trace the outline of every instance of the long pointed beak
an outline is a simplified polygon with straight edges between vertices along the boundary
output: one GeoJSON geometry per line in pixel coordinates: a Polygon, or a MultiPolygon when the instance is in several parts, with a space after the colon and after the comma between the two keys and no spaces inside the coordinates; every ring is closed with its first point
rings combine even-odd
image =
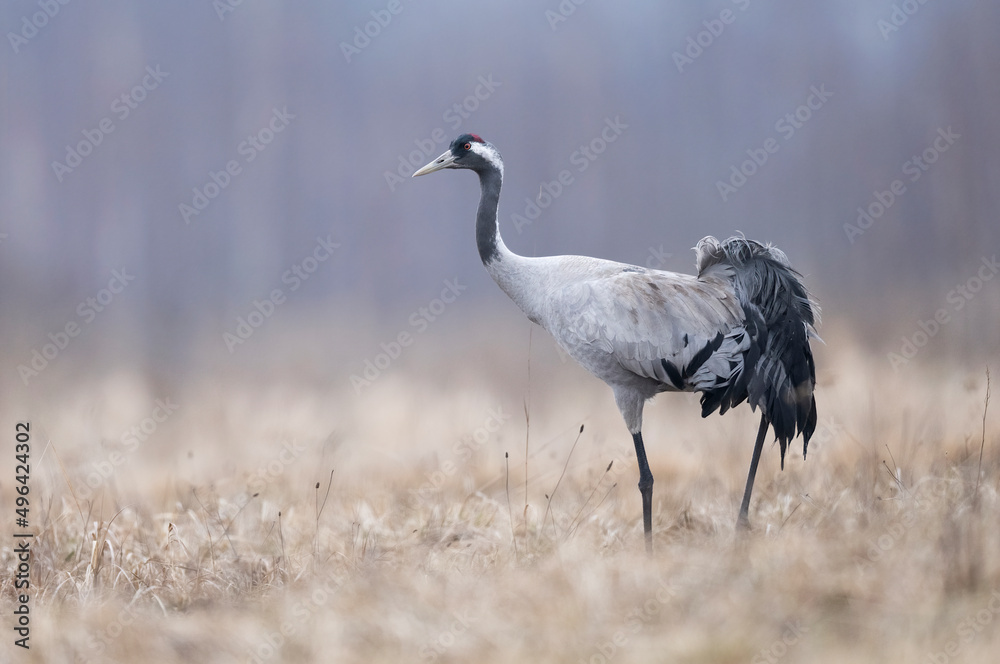
{"type": "Polygon", "coordinates": [[[428,174],[436,171],[450,167],[456,158],[450,150],[441,155],[436,159],[426,165],[415,172],[411,177],[415,177],[428,174]]]}

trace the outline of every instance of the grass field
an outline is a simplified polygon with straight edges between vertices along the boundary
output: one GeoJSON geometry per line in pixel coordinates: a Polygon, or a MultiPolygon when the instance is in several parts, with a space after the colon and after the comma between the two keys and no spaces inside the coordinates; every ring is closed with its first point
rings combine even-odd
{"type": "MultiPolygon", "coordinates": [[[[1000,649],[1000,446],[996,403],[985,411],[986,366],[957,369],[924,361],[894,372],[884,355],[864,353],[829,324],[818,352],[820,425],[805,462],[796,441],[780,472],[776,447],[765,447],[750,513],[753,531],[742,535],[734,527],[757,421],[747,407],[702,421],[694,395],[662,395],[646,408],[645,436],[654,477],[654,556],[643,553],[638,475],[631,443],[607,388],[558,356],[545,334],[534,332],[529,375],[526,326],[505,350],[438,346],[429,338],[357,395],[345,377],[361,365],[348,363],[335,380],[305,369],[257,377],[214,372],[170,389],[124,369],[88,373],[88,381],[64,382],[44,393],[9,390],[7,432],[22,412],[33,421],[31,492],[33,542],[30,651],[14,647],[13,460],[2,464],[4,641],[1,660],[13,662],[740,662],[994,662],[1000,649]]],[[[3,456],[13,458],[12,434],[3,456]]]]}

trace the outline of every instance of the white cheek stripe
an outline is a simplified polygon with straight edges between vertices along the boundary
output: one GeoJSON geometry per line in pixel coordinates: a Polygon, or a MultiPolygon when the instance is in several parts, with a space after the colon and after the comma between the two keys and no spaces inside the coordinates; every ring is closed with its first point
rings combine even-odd
{"type": "Polygon", "coordinates": [[[477,142],[471,142],[471,151],[481,156],[500,170],[501,174],[503,173],[503,163],[498,152],[491,145],[477,142]]]}

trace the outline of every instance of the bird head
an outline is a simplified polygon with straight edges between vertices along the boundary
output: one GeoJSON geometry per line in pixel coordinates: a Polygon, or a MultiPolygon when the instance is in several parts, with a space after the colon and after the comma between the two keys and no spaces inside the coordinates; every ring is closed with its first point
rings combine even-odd
{"type": "Polygon", "coordinates": [[[481,173],[493,169],[503,172],[503,163],[500,154],[495,147],[475,134],[463,134],[453,141],[447,151],[434,160],[415,172],[412,177],[420,176],[444,169],[470,169],[481,173]]]}

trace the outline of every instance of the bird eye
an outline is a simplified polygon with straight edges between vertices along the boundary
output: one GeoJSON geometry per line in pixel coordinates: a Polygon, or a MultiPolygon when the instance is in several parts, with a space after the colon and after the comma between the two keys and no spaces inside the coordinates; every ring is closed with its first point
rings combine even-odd
{"type": "Polygon", "coordinates": [[[462,147],[466,150],[471,150],[471,143],[467,143],[462,147]]]}

